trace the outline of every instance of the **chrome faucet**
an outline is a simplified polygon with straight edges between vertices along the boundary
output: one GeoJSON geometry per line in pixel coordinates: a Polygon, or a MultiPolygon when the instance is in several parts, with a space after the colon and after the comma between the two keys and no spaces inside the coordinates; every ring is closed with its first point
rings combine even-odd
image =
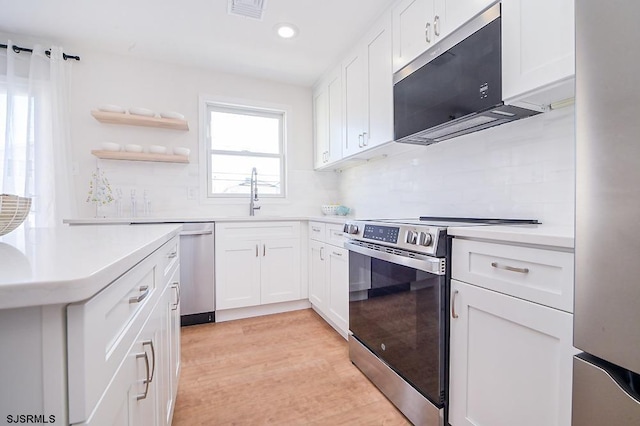
{"type": "Polygon", "coordinates": [[[250,216],[255,216],[255,210],[259,210],[261,207],[255,205],[258,201],[258,185],[257,170],[254,166],[251,172],[250,189],[251,187],[250,204],[250,216]]]}

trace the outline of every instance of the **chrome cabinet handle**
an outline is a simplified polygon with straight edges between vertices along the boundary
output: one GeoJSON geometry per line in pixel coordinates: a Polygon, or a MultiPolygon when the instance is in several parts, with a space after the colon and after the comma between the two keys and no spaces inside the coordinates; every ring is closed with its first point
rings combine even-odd
{"type": "Polygon", "coordinates": [[[335,251],[332,251],[333,254],[337,256],[342,257],[342,253],[339,253],[335,251]]]}
{"type": "Polygon", "coordinates": [[[177,251],[174,251],[170,253],[167,256],[167,258],[172,259],[177,257],[177,251]]]}
{"type": "Polygon", "coordinates": [[[149,345],[151,349],[153,362],[153,365],[150,378],[149,381],[152,382],[154,377],[155,371],[156,362],[155,351],[154,345],[152,340],[147,340],[142,343],[143,347],[147,345],[149,345]]]}
{"type": "Polygon", "coordinates": [[[363,146],[363,134],[359,134],[358,137],[359,143],[359,147],[362,148],[363,146]]]}
{"type": "Polygon", "coordinates": [[[431,41],[430,34],[430,30],[431,24],[428,22],[427,21],[425,28],[425,39],[427,43],[430,43],[431,41]]]}
{"type": "Polygon", "coordinates": [[[434,19],[434,32],[435,36],[440,36],[440,19],[438,15],[436,15],[434,19]]]}
{"type": "Polygon", "coordinates": [[[324,260],[323,253],[324,247],[320,247],[320,260],[324,261],[322,260],[324,260]]]}
{"type": "Polygon", "coordinates": [[[142,293],[136,297],[132,297],[128,300],[130,304],[137,303],[141,302],[143,300],[148,296],[149,292],[149,287],[147,286],[141,286],[139,289],[142,293]]]}
{"type": "Polygon", "coordinates": [[[174,282],[171,287],[175,289],[176,291],[176,300],[175,304],[172,308],[172,310],[177,310],[178,307],[180,303],[180,289],[179,282],[174,282]]]}
{"type": "Polygon", "coordinates": [[[149,372],[150,372],[148,355],[147,354],[145,350],[142,354],[136,354],[136,359],[143,358],[145,359],[146,373],[146,379],[142,382],[145,383],[145,390],[143,394],[141,395],[136,396],[136,399],[139,400],[145,399],[147,397],[151,380],[149,376],[149,372]]]}
{"type": "Polygon", "coordinates": [[[263,244],[263,257],[266,256],[266,244],[263,244]]]}
{"type": "Polygon", "coordinates": [[[365,136],[369,134],[367,132],[363,132],[363,146],[368,146],[368,138],[365,136]]]}
{"type": "Polygon", "coordinates": [[[460,316],[456,313],[455,309],[455,306],[456,296],[459,292],[458,290],[454,290],[452,299],[451,304],[451,312],[452,318],[456,319],[460,316]]]}
{"type": "Polygon", "coordinates": [[[321,230],[320,228],[316,227],[312,227],[312,231],[316,232],[320,232],[321,230]]]}
{"type": "Polygon", "coordinates": [[[255,257],[258,257],[259,255],[258,248],[258,244],[256,244],[255,247],[255,257]]]}
{"type": "Polygon", "coordinates": [[[496,262],[492,262],[491,265],[494,268],[501,269],[513,272],[521,273],[525,274],[529,272],[529,268],[522,268],[514,267],[506,265],[500,265],[496,262]]]}

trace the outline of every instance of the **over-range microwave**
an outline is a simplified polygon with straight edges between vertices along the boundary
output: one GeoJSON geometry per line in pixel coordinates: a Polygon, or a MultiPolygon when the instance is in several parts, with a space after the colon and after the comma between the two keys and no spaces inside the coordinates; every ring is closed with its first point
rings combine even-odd
{"type": "Polygon", "coordinates": [[[496,4],[455,31],[394,74],[393,100],[394,104],[394,140],[398,142],[428,145],[437,142],[534,115],[540,112],[504,104],[502,96],[501,32],[500,4],[496,4]]]}

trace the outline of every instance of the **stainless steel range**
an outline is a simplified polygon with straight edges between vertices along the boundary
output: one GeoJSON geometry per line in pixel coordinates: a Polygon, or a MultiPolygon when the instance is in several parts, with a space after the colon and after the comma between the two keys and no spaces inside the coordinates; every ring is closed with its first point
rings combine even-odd
{"type": "Polygon", "coordinates": [[[447,227],[498,224],[529,224],[538,222],[534,220],[448,218],[422,217],[418,220],[384,220],[347,222],[343,230],[349,239],[344,245],[349,251],[349,347],[351,360],[403,413],[415,425],[444,426],[447,420],[449,337],[450,240],[447,234],[447,227]]]}

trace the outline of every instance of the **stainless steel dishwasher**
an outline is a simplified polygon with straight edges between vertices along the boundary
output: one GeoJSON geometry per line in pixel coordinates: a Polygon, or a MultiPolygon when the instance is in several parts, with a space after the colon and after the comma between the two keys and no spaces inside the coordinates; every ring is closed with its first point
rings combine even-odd
{"type": "Polygon", "coordinates": [[[215,322],[214,262],[214,223],[184,223],[180,238],[180,288],[181,322],[182,326],[211,322],[215,322]]]}

